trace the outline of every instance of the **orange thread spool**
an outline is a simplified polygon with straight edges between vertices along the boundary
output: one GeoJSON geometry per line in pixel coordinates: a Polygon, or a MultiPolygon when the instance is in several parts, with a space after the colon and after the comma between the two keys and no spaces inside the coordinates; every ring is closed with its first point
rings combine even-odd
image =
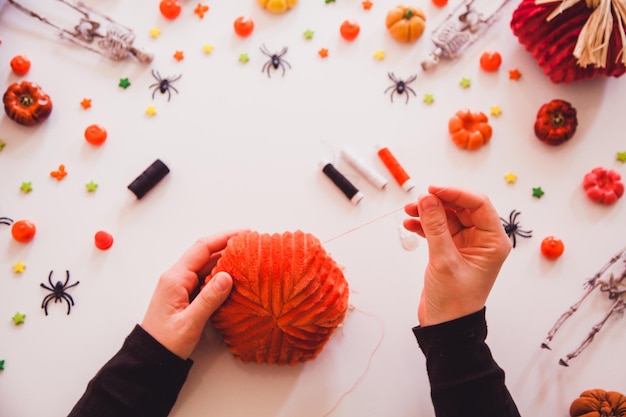
{"type": "Polygon", "coordinates": [[[379,147],[377,154],[394,178],[404,191],[409,191],[415,187],[415,185],[408,174],[399,162],[387,147],[379,147]]]}

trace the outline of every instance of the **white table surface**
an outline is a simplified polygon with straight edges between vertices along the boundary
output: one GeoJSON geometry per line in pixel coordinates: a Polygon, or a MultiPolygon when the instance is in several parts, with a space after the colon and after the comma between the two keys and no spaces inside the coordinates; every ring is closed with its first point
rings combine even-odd
{"type": "MultiPolygon", "coordinates": [[[[524,416],[567,416],[569,405],[584,389],[626,390],[621,364],[626,342],[625,321],[611,319],[584,353],[565,368],[557,360],[575,348],[609,308],[609,300],[596,293],[557,335],[549,352],[539,346],[558,317],[583,294],[583,283],[625,244],[626,201],[607,207],[588,201],[581,185],[584,174],[599,165],[625,174],[625,165],[616,160],[616,152],[626,150],[621,113],[626,106],[626,82],[618,79],[601,79],[570,85],[554,85],[512,34],[508,24],[516,2],[507,5],[495,25],[460,58],[425,74],[419,71],[419,61],[431,47],[428,35],[458,2],[439,10],[425,0],[413,1],[427,13],[427,33],[414,46],[399,45],[385,32],[384,17],[392,3],[376,0],[368,12],[358,0],[302,1],[286,15],[269,15],[253,1],[207,1],[210,9],[202,20],[192,12],[196,2],[183,1],[183,14],[171,22],[160,16],[157,1],[92,0],[87,3],[137,31],[136,45],[156,53],[153,63],[144,66],[131,58],[118,63],[58,40],[52,30],[5,4],[0,9],[0,79],[3,86],[25,79],[39,83],[51,96],[55,107],[49,119],[37,127],[23,128],[3,115],[0,119],[0,139],[7,143],[0,155],[0,216],[34,221],[38,229],[34,241],[24,244],[12,240],[8,226],[0,225],[0,358],[6,361],[0,376],[0,415],[8,417],[66,416],[95,372],[118,350],[125,336],[142,317],[159,275],[200,236],[242,226],[269,233],[300,229],[326,240],[399,209],[423,192],[428,184],[460,185],[488,194],[503,218],[515,209],[521,211],[520,225],[533,231],[533,238],[517,240],[488,301],[489,346],[507,376],[507,384],[524,416]],[[570,101],[578,109],[579,127],[573,139],[561,147],[548,147],[534,138],[533,123],[539,106],[555,97],[570,101]],[[492,142],[477,152],[460,151],[449,139],[446,121],[461,107],[488,113],[497,104],[503,113],[489,118],[494,130],[492,142]],[[67,269],[81,284],[70,291],[76,302],[69,317],[63,305],[51,303],[48,317],[39,306],[46,293],[39,285],[52,270],[59,280],[67,269]],[[349,146],[391,180],[385,191],[376,190],[337,157],[342,146],[349,146]],[[318,163],[329,157],[366,195],[361,203],[354,207],[320,171],[318,163]],[[374,152],[377,143],[386,143],[418,184],[409,194],[395,184],[374,152]],[[125,187],[158,157],[172,172],[140,201],[125,187]],[[267,59],[258,49],[264,42],[271,51],[289,46],[286,58],[293,68],[268,78],[260,69],[267,59]],[[388,71],[402,78],[420,73],[412,86],[418,95],[405,104],[402,95],[392,103],[384,91],[389,86],[388,71]],[[151,98],[152,68],[166,76],[183,75],[175,85],[181,94],[151,98]],[[562,258],[551,262],[540,255],[540,241],[549,234],[562,238],[567,248],[562,258]],[[498,73],[484,73],[477,62],[485,50],[498,50],[504,61],[498,73]],[[97,148],[85,142],[82,131],[94,122],[108,129],[107,143],[97,148]],[[242,40],[233,33],[232,21],[239,15],[251,15],[257,24],[252,35],[242,40]],[[357,18],[363,30],[354,42],[343,41],[337,29],[346,18],[357,18]],[[33,65],[27,77],[12,74],[9,59],[20,52],[29,55],[33,65]],[[110,231],[116,241],[109,251],[96,250],[92,239],[97,230],[110,231]],[[68,176],[59,183],[48,175],[63,163],[68,176]],[[26,314],[25,324],[16,327],[10,318],[18,311],[26,314]],[[523,73],[520,81],[509,80],[508,71],[516,67],[523,73]],[[19,190],[22,181],[32,181],[33,190],[28,195],[19,190]],[[517,183],[507,184],[503,176],[510,171],[518,175],[517,183]],[[533,197],[531,188],[541,186],[546,194],[540,199],[533,197]],[[12,271],[18,260],[28,265],[21,275],[12,271]],[[89,194],[84,185],[92,180],[99,184],[97,191],[89,194]],[[133,83],[127,90],[117,86],[124,76],[133,83]],[[91,97],[93,107],[84,111],[79,102],[91,97]],[[462,76],[471,79],[471,88],[459,87],[462,76]],[[431,92],[436,100],[428,106],[421,98],[431,92]],[[162,29],[158,39],[148,35],[153,26],[162,29]],[[329,57],[321,60],[316,51],[328,47],[329,57]],[[373,59],[375,50],[385,50],[385,60],[373,59]],[[184,50],[185,59],[177,63],[172,54],[184,50]],[[144,111],[153,104],[158,113],[150,118],[144,111]],[[242,52],[250,54],[248,64],[237,61],[242,52]],[[307,27],[314,31],[313,40],[302,37],[307,27]],[[212,54],[203,53],[205,43],[214,45],[212,54]]],[[[317,360],[294,367],[244,365],[233,358],[210,327],[192,358],[196,360],[172,416],[322,416],[336,405],[332,416],[433,416],[424,361],[412,334],[427,254],[425,241],[413,252],[401,248],[399,229],[404,214],[398,211],[325,244],[326,248],[345,269],[353,309],[317,360]]],[[[43,9],[62,7],[55,2],[23,2],[43,9]]]]}

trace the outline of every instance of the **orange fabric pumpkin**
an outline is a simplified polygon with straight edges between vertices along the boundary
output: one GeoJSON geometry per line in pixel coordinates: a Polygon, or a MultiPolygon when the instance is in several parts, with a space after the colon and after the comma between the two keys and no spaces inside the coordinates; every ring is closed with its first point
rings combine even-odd
{"type": "Polygon", "coordinates": [[[422,35],[425,29],[425,25],[426,17],[424,13],[421,9],[402,5],[398,5],[389,11],[386,18],[386,27],[393,38],[401,42],[412,43],[417,41],[422,35]]]}
{"type": "Polygon", "coordinates": [[[583,392],[580,397],[574,400],[570,407],[570,417],[604,417],[608,416],[621,417],[626,417],[626,397],[619,392],[611,391],[607,391],[600,389],[592,389],[583,392]]]}
{"type": "Polygon", "coordinates": [[[300,231],[269,235],[253,232],[243,233],[230,239],[224,252],[207,281],[220,271],[227,271],[233,278],[233,289],[227,300],[211,317],[212,324],[222,336],[228,348],[235,357],[245,362],[292,365],[314,359],[326,344],[336,327],[343,322],[347,308],[349,288],[341,269],[322,247],[320,241],[312,235],[300,231]]]}
{"type": "Polygon", "coordinates": [[[448,127],[453,141],[458,147],[469,150],[476,150],[489,142],[492,135],[492,129],[488,122],[487,116],[481,112],[472,112],[467,109],[456,111],[454,116],[450,118],[448,127]]]}

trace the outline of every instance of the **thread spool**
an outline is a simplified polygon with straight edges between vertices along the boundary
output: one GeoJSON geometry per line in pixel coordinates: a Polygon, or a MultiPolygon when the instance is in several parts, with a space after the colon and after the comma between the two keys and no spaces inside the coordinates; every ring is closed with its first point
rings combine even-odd
{"type": "Polygon", "coordinates": [[[329,162],[323,162],[319,165],[322,167],[322,171],[343,193],[354,205],[358,204],[364,197],[362,193],[342,174],[329,162]]]}
{"type": "Polygon", "coordinates": [[[340,154],[349,165],[375,187],[379,189],[384,189],[388,183],[386,178],[369,166],[349,148],[345,147],[340,150],[340,154]]]}
{"type": "Polygon", "coordinates": [[[134,193],[137,199],[141,199],[149,191],[169,173],[169,169],[161,160],[157,159],[141,174],[128,186],[128,189],[134,193]]]}
{"type": "Polygon", "coordinates": [[[381,160],[390,172],[396,181],[401,187],[405,191],[407,192],[413,189],[415,185],[408,174],[399,162],[387,147],[382,146],[378,146],[377,154],[381,160]]]}

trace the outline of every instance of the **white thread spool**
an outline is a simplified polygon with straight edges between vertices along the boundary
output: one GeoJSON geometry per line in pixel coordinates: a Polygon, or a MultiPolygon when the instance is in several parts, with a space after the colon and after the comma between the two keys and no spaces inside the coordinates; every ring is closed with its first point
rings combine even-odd
{"type": "Polygon", "coordinates": [[[349,165],[369,182],[377,188],[384,189],[387,184],[387,179],[371,167],[367,166],[365,162],[350,149],[345,147],[340,150],[340,154],[349,165]]]}

